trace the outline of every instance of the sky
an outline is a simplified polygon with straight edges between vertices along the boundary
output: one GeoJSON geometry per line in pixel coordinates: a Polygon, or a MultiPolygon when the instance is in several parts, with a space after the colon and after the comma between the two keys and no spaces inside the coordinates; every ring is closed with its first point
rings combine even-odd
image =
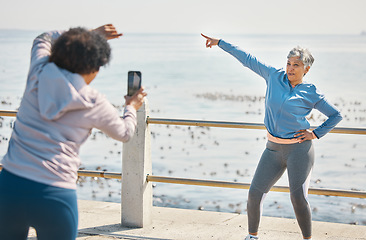
{"type": "Polygon", "coordinates": [[[71,27],[82,26],[89,28],[94,28],[107,23],[113,23],[121,32],[142,33],[196,33],[203,32],[209,34],[216,33],[239,34],[359,34],[366,29],[366,0],[274,0],[155,0],[64,0],[60,1],[46,0],[1,0],[0,15],[0,29],[52,30],[57,29],[67,29],[71,27]]]}

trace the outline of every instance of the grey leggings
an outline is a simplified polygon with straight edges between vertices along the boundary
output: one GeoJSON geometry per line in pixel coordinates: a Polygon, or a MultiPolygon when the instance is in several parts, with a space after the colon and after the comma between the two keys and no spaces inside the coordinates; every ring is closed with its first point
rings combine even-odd
{"type": "Polygon", "coordinates": [[[305,238],[311,237],[311,212],[307,197],[308,187],[310,180],[310,176],[314,161],[314,153],[312,141],[306,141],[302,143],[286,144],[279,144],[268,141],[257,168],[250,187],[247,206],[249,231],[251,233],[257,233],[261,215],[261,210],[264,198],[271,188],[279,179],[287,167],[289,183],[291,200],[296,216],[298,223],[305,238]]]}

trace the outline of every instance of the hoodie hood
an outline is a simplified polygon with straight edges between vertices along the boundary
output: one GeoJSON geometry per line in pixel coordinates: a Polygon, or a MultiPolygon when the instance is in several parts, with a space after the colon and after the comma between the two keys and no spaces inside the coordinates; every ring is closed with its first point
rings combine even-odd
{"type": "Polygon", "coordinates": [[[38,102],[41,116],[46,119],[51,120],[57,120],[64,114],[69,111],[86,109],[94,107],[95,102],[94,98],[84,97],[89,95],[85,94],[85,88],[90,88],[85,82],[82,76],[57,67],[54,63],[47,63],[44,67],[39,75],[38,88],[38,102]]]}

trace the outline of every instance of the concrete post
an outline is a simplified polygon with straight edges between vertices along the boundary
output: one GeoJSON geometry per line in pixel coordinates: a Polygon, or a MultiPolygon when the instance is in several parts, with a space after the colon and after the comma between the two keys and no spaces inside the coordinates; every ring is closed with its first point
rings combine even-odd
{"type": "Polygon", "coordinates": [[[137,111],[137,127],[134,137],[128,142],[123,144],[122,175],[122,190],[121,195],[122,225],[128,227],[145,227],[152,223],[152,184],[146,181],[146,176],[152,172],[151,151],[151,134],[146,121],[149,111],[147,100],[145,102],[141,108],[137,111]]]}

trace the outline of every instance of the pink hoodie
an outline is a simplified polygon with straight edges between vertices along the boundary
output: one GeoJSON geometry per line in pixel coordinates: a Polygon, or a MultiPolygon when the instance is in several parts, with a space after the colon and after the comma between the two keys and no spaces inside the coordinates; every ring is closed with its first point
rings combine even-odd
{"type": "Polygon", "coordinates": [[[3,167],[8,171],[14,174],[40,183],[63,188],[76,189],[77,171],[81,162],[78,155],[81,144],[85,142],[91,132],[92,128],[98,128],[114,139],[124,142],[128,141],[134,134],[136,123],[136,110],[131,106],[126,106],[122,120],[116,109],[102,95],[85,83],[84,79],[79,75],[60,68],[53,63],[48,63],[52,42],[60,36],[61,32],[56,31],[42,34],[34,40],[31,57],[31,62],[26,87],[9,144],[8,150],[2,161],[3,167]]]}

